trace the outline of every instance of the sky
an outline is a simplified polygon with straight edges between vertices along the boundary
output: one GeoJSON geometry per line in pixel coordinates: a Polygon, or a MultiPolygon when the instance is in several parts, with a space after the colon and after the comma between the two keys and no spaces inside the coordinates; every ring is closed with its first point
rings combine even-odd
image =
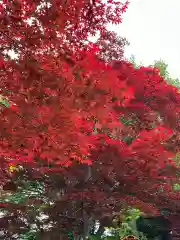
{"type": "Polygon", "coordinates": [[[123,22],[118,26],[114,26],[110,28],[115,31],[121,36],[126,37],[130,44],[125,50],[125,57],[129,57],[134,54],[138,64],[141,62],[145,65],[151,65],[156,60],[163,59],[168,65],[168,70],[171,77],[176,78],[176,77],[180,78],[180,26],[179,28],[180,20],[180,0],[130,0],[130,3],[126,13],[124,13],[123,22]]]}

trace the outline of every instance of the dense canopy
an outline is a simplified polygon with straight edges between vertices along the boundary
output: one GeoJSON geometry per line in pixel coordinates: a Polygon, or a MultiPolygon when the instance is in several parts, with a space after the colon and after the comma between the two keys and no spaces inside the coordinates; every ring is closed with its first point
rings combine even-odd
{"type": "MultiPolygon", "coordinates": [[[[122,60],[123,47],[126,43],[125,39],[117,37],[115,33],[109,32],[105,29],[108,23],[120,23],[122,13],[127,9],[127,3],[122,4],[114,0],[109,0],[105,3],[100,0],[81,0],[25,1],[21,0],[9,1],[3,0],[0,4],[0,50],[1,54],[0,67],[0,88],[2,97],[8,99],[8,104],[2,104],[1,109],[0,128],[1,178],[3,183],[12,180],[17,184],[20,179],[37,180],[43,184],[44,188],[43,198],[36,196],[28,203],[13,205],[4,202],[1,206],[13,212],[15,217],[22,216],[32,223],[35,217],[27,216],[28,207],[33,204],[35,206],[43,202],[46,206],[42,211],[49,215],[48,222],[54,223],[51,229],[51,238],[44,238],[50,233],[41,227],[43,221],[37,224],[41,234],[38,239],[56,239],[57,235],[65,229],[72,229],[74,225],[79,234],[87,234],[94,221],[98,219],[103,227],[109,224],[112,219],[125,205],[130,204],[150,213],[157,213],[163,206],[175,212],[179,206],[180,193],[173,191],[173,186],[179,182],[178,163],[174,160],[180,148],[179,140],[180,120],[180,95],[178,89],[167,84],[156,68],[148,68],[142,67],[135,69],[132,64],[122,60]],[[94,35],[99,30],[100,37],[96,44],[91,44],[87,41],[89,36],[94,35]],[[16,58],[12,59],[8,54],[8,50],[13,50],[16,58]],[[16,171],[9,173],[9,166],[16,166],[16,171]]],[[[7,233],[11,236],[18,228],[9,228],[7,233]]],[[[17,224],[22,224],[19,219],[17,224]]]]}

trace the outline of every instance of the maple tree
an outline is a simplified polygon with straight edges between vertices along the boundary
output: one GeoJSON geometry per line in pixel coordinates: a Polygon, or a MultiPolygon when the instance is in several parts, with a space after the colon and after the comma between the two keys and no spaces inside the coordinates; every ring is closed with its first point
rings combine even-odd
{"type": "Polygon", "coordinates": [[[104,230],[104,226],[111,224],[113,218],[125,205],[130,204],[152,213],[165,206],[174,211],[179,207],[179,194],[172,191],[171,185],[178,182],[176,174],[179,169],[172,159],[179,150],[179,135],[180,121],[178,121],[180,113],[179,102],[180,98],[178,90],[174,87],[167,85],[156,69],[142,67],[136,70],[132,64],[122,61],[114,61],[122,57],[122,45],[116,35],[106,30],[107,23],[121,23],[121,14],[127,9],[127,3],[122,4],[116,1],[110,0],[106,3],[99,1],[62,1],[58,0],[50,1],[13,1],[9,2],[4,0],[1,4],[0,32],[1,58],[0,87],[1,95],[7,98],[10,104],[9,108],[2,104],[0,121],[1,131],[1,179],[3,184],[11,179],[20,188],[23,183],[19,183],[19,179],[37,181],[42,184],[44,192],[42,196],[32,196],[23,203],[13,204],[9,202],[4,202],[0,205],[11,213],[2,219],[1,229],[6,229],[6,234],[12,238],[13,234],[23,230],[27,231],[30,225],[35,221],[39,239],[55,239],[70,229],[85,238],[93,227],[96,220],[100,221],[99,233],[104,230]],[[98,31],[101,33],[96,45],[88,43],[87,38],[98,31]],[[48,220],[43,221],[36,218],[40,211],[48,215],[48,220]],[[12,60],[8,54],[8,50],[13,50],[18,57],[12,60]],[[10,173],[9,167],[15,166],[17,171],[10,173]],[[44,227],[47,222],[53,224],[48,230],[44,227]],[[7,229],[8,220],[12,222],[7,229]],[[111,43],[106,44],[107,38],[111,43]]]}

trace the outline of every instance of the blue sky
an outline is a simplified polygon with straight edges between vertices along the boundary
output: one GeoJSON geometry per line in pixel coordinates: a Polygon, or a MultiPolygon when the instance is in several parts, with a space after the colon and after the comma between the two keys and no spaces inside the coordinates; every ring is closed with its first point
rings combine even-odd
{"type": "Polygon", "coordinates": [[[133,54],[136,58],[138,63],[142,62],[145,65],[152,64],[156,60],[162,59],[166,61],[169,67],[168,69],[171,77],[180,77],[180,26],[179,28],[180,20],[180,0],[131,0],[128,8],[126,13],[124,14],[123,21],[119,26],[111,26],[111,29],[115,30],[118,34],[127,38],[130,44],[125,50],[125,56],[128,57],[133,54]]]}

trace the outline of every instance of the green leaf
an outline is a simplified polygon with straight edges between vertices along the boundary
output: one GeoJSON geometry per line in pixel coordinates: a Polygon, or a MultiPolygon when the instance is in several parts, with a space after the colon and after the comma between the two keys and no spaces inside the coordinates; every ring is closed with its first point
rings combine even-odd
{"type": "Polygon", "coordinates": [[[1,95],[0,96],[0,104],[6,106],[4,107],[9,107],[10,105],[7,99],[8,98],[6,98],[1,95]]]}
{"type": "Polygon", "coordinates": [[[37,233],[35,231],[31,230],[25,233],[20,235],[20,240],[36,240],[37,238],[37,233]]]}
{"type": "Polygon", "coordinates": [[[177,183],[173,185],[173,190],[176,191],[180,191],[180,184],[177,183]]]}
{"type": "Polygon", "coordinates": [[[133,121],[131,120],[127,120],[122,117],[120,117],[120,121],[125,125],[127,126],[133,123],[133,121]]]}

